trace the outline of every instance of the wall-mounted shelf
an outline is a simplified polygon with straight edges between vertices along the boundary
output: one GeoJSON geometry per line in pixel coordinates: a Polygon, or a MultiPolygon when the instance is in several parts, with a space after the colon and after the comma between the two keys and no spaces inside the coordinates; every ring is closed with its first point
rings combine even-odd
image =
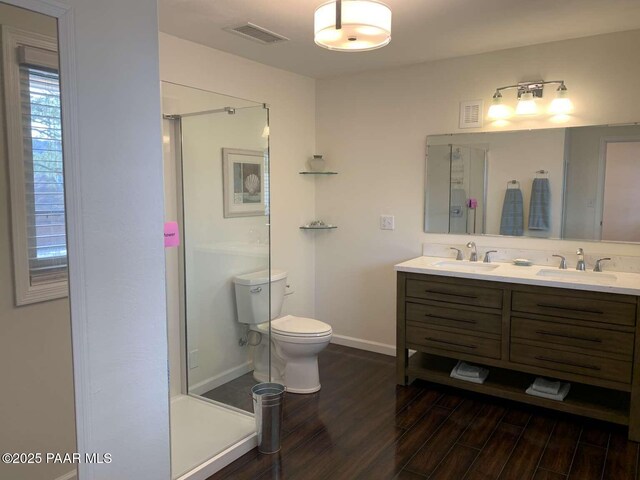
{"type": "Polygon", "coordinates": [[[339,172],[327,171],[302,171],[298,174],[305,175],[337,175],[338,173],[339,172]]]}
{"type": "Polygon", "coordinates": [[[335,225],[312,226],[309,225],[305,225],[298,227],[302,230],[327,230],[336,229],[339,228],[335,225]]]}

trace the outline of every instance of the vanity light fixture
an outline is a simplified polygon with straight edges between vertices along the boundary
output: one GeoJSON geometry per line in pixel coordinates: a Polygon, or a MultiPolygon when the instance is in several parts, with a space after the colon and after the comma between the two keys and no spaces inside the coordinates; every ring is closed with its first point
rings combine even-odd
{"type": "Polygon", "coordinates": [[[560,115],[565,115],[571,111],[573,106],[569,97],[567,88],[563,80],[545,81],[540,80],[532,82],[522,82],[518,84],[498,88],[493,96],[493,100],[488,112],[488,117],[494,120],[505,120],[513,114],[511,108],[503,103],[502,90],[517,89],[518,103],[515,110],[516,115],[528,116],[537,114],[538,110],[537,99],[542,98],[545,84],[559,84],[556,95],[549,108],[549,114],[557,116],[560,115]]]}
{"type": "Polygon", "coordinates": [[[536,103],[535,98],[532,92],[526,92],[521,95],[516,108],[516,115],[534,115],[538,113],[538,109],[536,103]]]}
{"type": "Polygon", "coordinates": [[[568,91],[563,82],[558,88],[556,92],[556,97],[551,103],[549,109],[549,113],[553,115],[566,115],[570,113],[573,109],[573,105],[571,100],[568,95],[568,91]]]}
{"type": "Polygon", "coordinates": [[[504,104],[502,94],[498,91],[496,91],[493,97],[492,103],[488,111],[488,118],[495,120],[504,120],[508,118],[512,115],[512,109],[508,105],[504,104]]]}
{"type": "Polygon", "coordinates": [[[314,15],[314,39],[316,44],[330,50],[356,52],[378,49],[388,44],[391,39],[391,11],[389,7],[376,0],[333,0],[318,7],[314,15]]]}

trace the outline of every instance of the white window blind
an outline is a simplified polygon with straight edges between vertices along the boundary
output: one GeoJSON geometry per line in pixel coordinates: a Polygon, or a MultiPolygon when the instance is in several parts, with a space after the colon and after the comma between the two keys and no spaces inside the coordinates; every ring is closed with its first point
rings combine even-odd
{"type": "Polygon", "coordinates": [[[50,52],[39,49],[22,47],[19,52],[20,64],[20,94],[23,136],[25,185],[30,284],[34,285],[45,282],[57,281],[67,277],[67,256],[65,218],[62,137],[59,74],[48,61],[50,52]]]}

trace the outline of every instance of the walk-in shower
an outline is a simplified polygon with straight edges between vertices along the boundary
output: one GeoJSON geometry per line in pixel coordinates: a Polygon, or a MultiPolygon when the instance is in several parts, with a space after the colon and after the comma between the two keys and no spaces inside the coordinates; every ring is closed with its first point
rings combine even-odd
{"type": "Polygon", "coordinates": [[[181,246],[167,251],[167,286],[168,294],[171,395],[172,467],[174,478],[202,478],[255,446],[255,425],[251,409],[250,387],[256,383],[252,378],[251,349],[254,342],[246,327],[237,321],[233,280],[235,276],[270,268],[269,189],[269,138],[268,109],[266,105],[184,86],[163,82],[163,120],[166,221],[177,221],[180,227],[181,246]]]}

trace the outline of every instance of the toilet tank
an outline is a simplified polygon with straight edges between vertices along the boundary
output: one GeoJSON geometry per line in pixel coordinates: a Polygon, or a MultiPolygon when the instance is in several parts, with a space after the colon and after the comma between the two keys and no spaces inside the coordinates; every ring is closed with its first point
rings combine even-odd
{"type": "Polygon", "coordinates": [[[287,271],[272,269],[270,277],[268,270],[263,270],[234,277],[236,303],[239,322],[245,324],[257,324],[266,322],[269,318],[269,277],[271,279],[271,314],[270,318],[274,319],[280,316],[286,287],[287,271]]]}

